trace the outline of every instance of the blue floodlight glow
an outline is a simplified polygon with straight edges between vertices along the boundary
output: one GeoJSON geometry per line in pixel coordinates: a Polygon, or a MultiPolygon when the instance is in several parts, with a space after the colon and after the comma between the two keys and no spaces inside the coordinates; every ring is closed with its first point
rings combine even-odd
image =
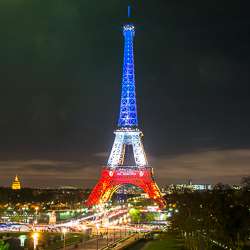
{"type": "Polygon", "coordinates": [[[133,25],[129,24],[123,26],[124,46],[123,72],[122,81],[122,89],[121,96],[120,113],[118,123],[118,127],[138,127],[137,113],[136,100],[135,83],[134,64],[133,43],[133,39],[135,34],[135,29],[133,25]]]}

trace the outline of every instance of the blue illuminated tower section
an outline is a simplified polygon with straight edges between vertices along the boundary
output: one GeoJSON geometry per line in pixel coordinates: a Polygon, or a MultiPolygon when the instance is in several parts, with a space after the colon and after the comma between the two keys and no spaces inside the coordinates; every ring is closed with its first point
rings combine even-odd
{"type": "Polygon", "coordinates": [[[124,46],[123,68],[122,83],[121,101],[120,106],[120,113],[118,123],[118,128],[126,127],[130,128],[134,127],[134,128],[138,126],[137,111],[136,102],[135,81],[134,60],[133,45],[133,41],[135,34],[135,27],[131,24],[127,24],[123,26],[124,46]]]}

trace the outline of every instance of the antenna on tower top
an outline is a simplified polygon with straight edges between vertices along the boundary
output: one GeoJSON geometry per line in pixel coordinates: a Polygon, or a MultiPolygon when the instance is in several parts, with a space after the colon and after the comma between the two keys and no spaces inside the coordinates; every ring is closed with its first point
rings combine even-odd
{"type": "Polygon", "coordinates": [[[132,17],[131,16],[131,7],[132,6],[128,5],[128,18],[132,17]]]}

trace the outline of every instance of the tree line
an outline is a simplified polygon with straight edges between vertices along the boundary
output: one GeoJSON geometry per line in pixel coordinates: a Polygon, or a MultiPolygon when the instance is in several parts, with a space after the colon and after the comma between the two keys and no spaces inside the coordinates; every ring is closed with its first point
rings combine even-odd
{"type": "Polygon", "coordinates": [[[200,192],[194,192],[186,191],[182,193],[175,193],[168,195],[167,200],[169,204],[176,203],[179,210],[179,212],[173,216],[171,223],[172,223],[172,229],[178,231],[185,240],[186,248],[196,250],[219,248],[218,249],[233,249],[241,250],[250,249],[250,177],[242,179],[242,189],[238,190],[234,190],[223,184],[217,184],[212,191],[200,192]]]}

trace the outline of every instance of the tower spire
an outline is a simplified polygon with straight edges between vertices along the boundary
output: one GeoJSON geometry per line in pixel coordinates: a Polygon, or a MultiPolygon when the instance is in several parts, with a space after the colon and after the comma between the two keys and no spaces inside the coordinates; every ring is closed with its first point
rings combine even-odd
{"type": "Polygon", "coordinates": [[[131,7],[132,6],[128,5],[128,18],[131,18],[131,7]]]}

